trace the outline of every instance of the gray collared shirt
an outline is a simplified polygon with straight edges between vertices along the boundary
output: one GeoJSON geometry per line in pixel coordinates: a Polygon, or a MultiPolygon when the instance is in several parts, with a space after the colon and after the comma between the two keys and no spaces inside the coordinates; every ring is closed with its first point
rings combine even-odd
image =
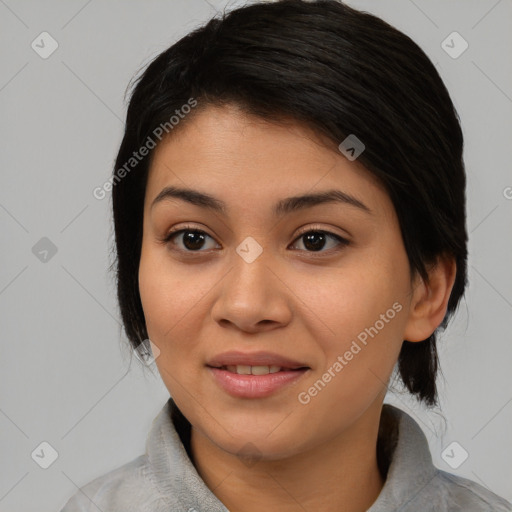
{"type": "MultiPolygon", "coordinates": [[[[92,481],[80,489],[67,503],[60,512],[229,512],[219,499],[211,492],[197,472],[186,451],[177,429],[184,435],[178,423],[173,422],[176,407],[171,397],[153,422],[146,444],[146,453],[126,464],[92,481]]],[[[512,512],[511,504],[477,483],[440,470],[433,465],[427,440],[418,424],[405,412],[389,404],[384,404],[382,413],[395,425],[397,434],[394,442],[379,435],[379,442],[386,443],[390,457],[385,484],[376,500],[366,512],[450,512],[454,511],[475,512],[512,512]]]]}

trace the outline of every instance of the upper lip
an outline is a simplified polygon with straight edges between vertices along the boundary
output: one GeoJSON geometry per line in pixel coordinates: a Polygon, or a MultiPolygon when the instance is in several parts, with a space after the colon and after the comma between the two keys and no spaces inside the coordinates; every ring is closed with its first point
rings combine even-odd
{"type": "Polygon", "coordinates": [[[299,361],[293,360],[283,356],[269,352],[261,352],[263,351],[249,353],[238,351],[228,351],[215,356],[207,362],[207,366],[219,368],[223,366],[236,366],[240,365],[255,366],[279,366],[283,368],[295,369],[300,368],[309,368],[307,365],[299,361]]]}

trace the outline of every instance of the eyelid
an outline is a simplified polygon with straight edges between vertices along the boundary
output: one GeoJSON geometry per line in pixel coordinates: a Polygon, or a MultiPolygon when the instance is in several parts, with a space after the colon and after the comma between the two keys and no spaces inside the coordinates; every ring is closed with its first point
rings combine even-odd
{"type": "MultiPolygon", "coordinates": [[[[304,227],[299,229],[299,232],[295,236],[294,240],[298,237],[308,232],[313,231],[322,231],[337,237],[348,240],[348,237],[334,232],[329,228],[326,228],[320,225],[307,225],[304,227]]],[[[184,230],[197,231],[201,231],[213,238],[204,228],[188,224],[188,225],[179,226],[167,232],[163,237],[162,241],[166,241],[170,236],[184,230]]]]}
{"type": "Polygon", "coordinates": [[[166,233],[163,237],[159,239],[162,243],[166,243],[170,241],[170,238],[181,232],[186,231],[194,231],[203,233],[213,239],[215,239],[215,237],[211,235],[202,227],[197,226],[190,224],[180,225],[171,229],[171,230],[166,233]]]}
{"type": "MultiPolygon", "coordinates": [[[[303,235],[310,232],[321,232],[338,240],[338,241],[342,247],[351,244],[351,240],[347,237],[334,232],[330,229],[319,225],[307,225],[300,229],[298,233],[295,234],[292,243],[293,244],[303,235]]],[[[162,244],[169,244],[172,237],[185,231],[194,231],[199,232],[213,239],[218,244],[214,237],[211,235],[204,229],[200,227],[189,224],[187,225],[180,225],[172,229],[165,234],[163,238],[159,239],[162,244]]],[[[320,255],[331,252],[332,251],[305,251],[314,256],[315,254],[320,255]]],[[[199,254],[202,252],[209,252],[207,251],[184,251],[180,249],[176,249],[180,251],[192,254],[199,254]]]]}
{"type": "Polygon", "coordinates": [[[334,232],[331,228],[327,228],[321,225],[316,225],[308,225],[303,228],[301,228],[294,238],[294,241],[299,237],[307,233],[312,231],[317,232],[323,232],[327,234],[338,238],[348,243],[350,240],[348,234],[344,235],[334,232]]]}

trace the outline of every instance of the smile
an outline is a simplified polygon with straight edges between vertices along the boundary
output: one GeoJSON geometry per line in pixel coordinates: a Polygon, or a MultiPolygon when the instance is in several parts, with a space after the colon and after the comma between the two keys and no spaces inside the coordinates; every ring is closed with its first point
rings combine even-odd
{"type": "Polygon", "coordinates": [[[232,396],[240,398],[263,398],[275,394],[301,379],[311,368],[302,361],[291,359],[281,354],[263,351],[228,351],[217,355],[207,361],[206,367],[215,385],[225,392],[232,396]]]}
{"type": "Polygon", "coordinates": [[[268,366],[264,365],[253,366],[245,365],[227,365],[220,368],[227,371],[231,373],[235,373],[241,375],[266,375],[270,373],[276,373],[282,371],[286,371],[297,370],[295,369],[287,368],[275,365],[268,366]]]}
{"type": "Polygon", "coordinates": [[[227,366],[218,368],[212,367],[207,367],[215,382],[222,390],[235,397],[242,398],[263,398],[274,394],[302,378],[309,368],[287,369],[276,366],[254,366],[239,365],[235,366],[227,366]]]}

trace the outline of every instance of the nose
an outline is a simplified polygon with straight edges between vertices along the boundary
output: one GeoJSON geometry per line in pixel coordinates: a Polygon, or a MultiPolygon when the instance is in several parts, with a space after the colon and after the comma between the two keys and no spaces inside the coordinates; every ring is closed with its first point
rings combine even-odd
{"type": "Polygon", "coordinates": [[[232,266],[219,285],[217,297],[211,311],[212,317],[221,327],[236,329],[249,333],[266,332],[286,325],[291,321],[292,313],[291,303],[293,295],[286,284],[286,278],[280,268],[273,260],[269,252],[264,250],[254,261],[246,260],[235,252],[232,259],[232,266]]]}

